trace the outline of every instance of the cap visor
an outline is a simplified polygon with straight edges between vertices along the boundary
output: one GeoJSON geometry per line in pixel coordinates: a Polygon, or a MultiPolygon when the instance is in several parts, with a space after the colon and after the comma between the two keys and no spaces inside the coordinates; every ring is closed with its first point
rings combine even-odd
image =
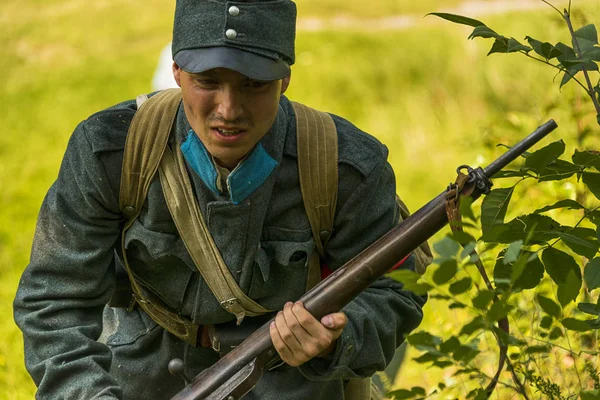
{"type": "Polygon", "coordinates": [[[229,47],[212,47],[205,48],[181,50],[175,55],[174,60],[184,71],[191,73],[198,73],[217,68],[225,68],[234,70],[252,79],[267,81],[280,79],[286,77],[290,72],[289,64],[282,60],[275,60],[238,49],[229,47]]]}

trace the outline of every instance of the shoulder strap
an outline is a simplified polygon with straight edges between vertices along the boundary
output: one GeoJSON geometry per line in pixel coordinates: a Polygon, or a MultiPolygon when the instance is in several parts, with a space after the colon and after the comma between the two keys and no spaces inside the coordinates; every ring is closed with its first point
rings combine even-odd
{"type": "Polygon", "coordinates": [[[168,89],[157,94],[145,102],[142,96],[138,96],[137,102],[139,107],[133,119],[128,132],[124,150],[119,200],[119,206],[126,219],[127,223],[131,223],[138,216],[145,201],[150,184],[158,168],[159,163],[163,155],[181,98],[181,93],[179,89],[168,89]],[[156,132],[149,136],[148,132],[156,132]]]}
{"type": "Polygon", "coordinates": [[[138,110],[135,114],[129,129],[124,149],[122,172],[119,200],[119,206],[125,218],[125,223],[121,237],[121,252],[124,266],[129,278],[134,300],[152,319],[179,338],[195,346],[197,342],[198,325],[170,310],[158,298],[142,288],[133,274],[129,265],[125,245],[125,234],[139,215],[146,199],[148,190],[167,145],[169,136],[181,99],[180,89],[162,91],[146,101],[142,95],[137,98],[138,110]]]}
{"type": "Polygon", "coordinates": [[[296,102],[292,102],[296,118],[296,131],[299,177],[302,196],[306,212],[311,228],[317,251],[311,254],[308,264],[308,275],[306,285],[307,291],[316,285],[321,279],[321,267],[320,256],[325,257],[324,247],[332,233],[338,192],[338,154],[337,131],[333,120],[329,114],[319,111],[296,102]]]}
{"type": "Polygon", "coordinates": [[[303,200],[312,231],[318,253],[324,257],[324,246],[332,233],[338,192],[338,154],[337,131],[333,120],[329,114],[319,111],[296,102],[292,102],[296,116],[297,128],[297,142],[298,164],[300,184],[303,200]]]}
{"type": "Polygon", "coordinates": [[[223,308],[236,316],[238,326],[246,315],[253,316],[264,314],[270,311],[254,301],[243,292],[224,261],[207,227],[192,190],[192,186],[189,180],[182,152],[178,150],[172,151],[168,146],[166,150],[160,165],[160,178],[164,196],[171,214],[183,241],[198,270],[223,308]]]}

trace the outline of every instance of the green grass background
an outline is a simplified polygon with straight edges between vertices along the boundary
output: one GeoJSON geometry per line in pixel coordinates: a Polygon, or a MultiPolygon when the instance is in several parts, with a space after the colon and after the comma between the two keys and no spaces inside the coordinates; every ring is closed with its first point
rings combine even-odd
{"type": "MultiPolygon", "coordinates": [[[[517,55],[485,57],[491,41],[467,41],[471,29],[423,16],[428,12],[452,9],[460,0],[379,0],[366,6],[363,0],[298,0],[299,18],[351,17],[356,20],[406,14],[414,17],[412,26],[406,29],[368,29],[348,27],[317,32],[299,31],[297,41],[297,60],[288,94],[290,98],[345,116],[381,140],[390,148],[390,161],[396,170],[398,191],[413,211],[440,192],[455,177],[454,168],[461,164],[484,165],[501,152],[492,148],[497,142],[513,143],[551,117],[561,126],[550,141],[562,138],[571,145],[578,128],[572,111],[591,109],[572,84],[559,91],[553,70],[517,55]]],[[[27,265],[36,216],[45,192],[56,177],[66,143],[75,125],[93,112],[148,91],[160,50],[171,38],[173,2],[150,0],[144,1],[104,0],[85,2],[70,0],[5,0],[0,5],[0,241],[0,399],[28,399],[34,396],[34,387],[23,366],[22,338],[12,319],[12,302],[21,272],[27,265]]],[[[477,17],[497,30],[520,40],[527,34],[539,39],[568,41],[566,30],[548,6],[538,10],[477,17]]],[[[429,302],[423,327],[449,332],[457,329],[457,315],[436,309],[436,302],[429,302]]],[[[600,4],[597,0],[574,1],[579,25],[600,20],[600,4]]],[[[412,363],[401,371],[399,387],[431,382],[423,366],[412,363]]],[[[547,189],[555,196],[573,196],[572,187],[562,185],[547,189]]],[[[520,199],[526,208],[534,204],[536,196],[520,199]]],[[[560,8],[568,4],[564,1],[553,3],[560,8]]]]}

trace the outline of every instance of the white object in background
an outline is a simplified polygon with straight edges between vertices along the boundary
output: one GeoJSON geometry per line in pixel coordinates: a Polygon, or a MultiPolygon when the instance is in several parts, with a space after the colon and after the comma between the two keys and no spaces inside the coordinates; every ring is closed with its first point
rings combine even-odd
{"type": "Polygon", "coordinates": [[[170,42],[166,47],[164,47],[160,54],[159,61],[152,80],[152,90],[155,91],[171,88],[177,88],[178,86],[173,76],[172,67],[173,61],[172,57],[171,44],[170,42]]]}

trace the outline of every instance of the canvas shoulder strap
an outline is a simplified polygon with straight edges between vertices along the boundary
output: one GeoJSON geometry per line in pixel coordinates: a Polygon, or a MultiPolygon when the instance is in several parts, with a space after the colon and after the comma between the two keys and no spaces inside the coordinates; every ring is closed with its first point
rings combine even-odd
{"type": "Polygon", "coordinates": [[[124,266],[129,278],[135,302],[156,322],[181,339],[195,346],[197,341],[198,326],[169,309],[158,299],[140,285],[130,268],[125,247],[125,237],[127,231],[140,214],[143,205],[146,199],[149,187],[165,151],[170,133],[181,99],[180,90],[173,89],[164,91],[155,95],[149,100],[144,95],[137,98],[138,110],[134,116],[128,132],[124,149],[121,182],[119,198],[119,205],[125,221],[121,237],[121,252],[124,266]]]}
{"type": "Polygon", "coordinates": [[[320,257],[325,257],[324,247],[332,233],[334,221],[338,190],[338,147],[337,130],[333,120],[329,114],[319,111],[296,102],[292,102],[296,118],[296,131],[299,177],[301,191],[306,213],[310,224],[317,251],[312,254],[309,261],[308,276],[306,288],[308,290],[317,284],[321,278],[321,272],[320,257]]]}

